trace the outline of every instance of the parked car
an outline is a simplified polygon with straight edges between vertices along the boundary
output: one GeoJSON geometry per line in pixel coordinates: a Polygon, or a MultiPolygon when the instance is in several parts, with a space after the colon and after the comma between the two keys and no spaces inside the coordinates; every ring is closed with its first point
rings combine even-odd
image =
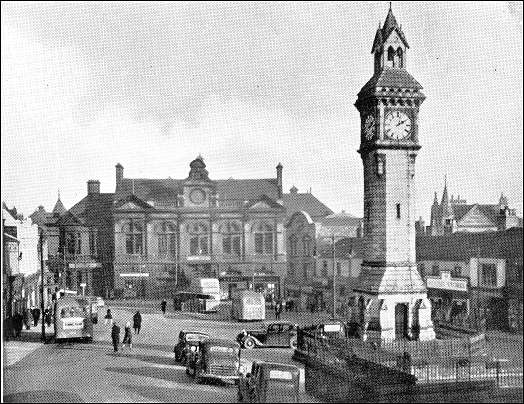
{"type": "Polygon", "coordinates": [[[239,402],[292,402],[299,403],[299,370],[297,366],[277,363],[259,362],[254,361],[252,365],[251,371],[244,376],[240,378],[238,386],[238,398],[239,402]]]}
{"type": "Polygon", "coordinates": [[[328,322],[320,324],[303,327],[300,328],[303,330],[314,334],[319,337],[328,339],[339,338],[345,339],[347,334],[346,328],[347,328],[343,321],[333,320],[328,322]]]}
{"type": "Polygon", "coordinates": [[[187,357],[186,368],[186,373],[192,376],[199,382],[208,379],[220,380],[224,382],[232,382],[237,383],[241,374],[245,372],[245,368],[241,362],[240,357],[240,347],[238,343],[231,340],[210,338],[199,342],[198,347],[195,351],[191,351],[187,357]]]}
{"type": "Polygon", "coordinates": [[[263,324],[262,328],[257,330],[243,330],[237,337],[237,341],[243,348],[250,349],[257,347],[287,347],[296,348],[297,342],[297,325],[289,322],[271,322],[273,323],[263,324]]]}
{"type": "Polygon", "coordinates": [[[198,349],[199,342],[209,338],[209,335],[206,333],[195,331],[182,330],[179,334],[178,341],[174,348],[175,357],[175,361],[185,364],[189,353],[198,349]]]}

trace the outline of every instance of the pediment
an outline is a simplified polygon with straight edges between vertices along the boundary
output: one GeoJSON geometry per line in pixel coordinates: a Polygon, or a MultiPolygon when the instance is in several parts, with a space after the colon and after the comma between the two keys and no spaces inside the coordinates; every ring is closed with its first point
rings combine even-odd
{"type": "Polygon", "coordinates": [[[140,210],[143,208],[132,202],[126,202],[121,206],[117,209],[124,210],[140,210]]]}
{"type": "Polygon", "coordinates": [[[269,204],[263,201],[259,201],[254,204],[250,206],[250,209],[270,209],[271,207],[269,204]]]}

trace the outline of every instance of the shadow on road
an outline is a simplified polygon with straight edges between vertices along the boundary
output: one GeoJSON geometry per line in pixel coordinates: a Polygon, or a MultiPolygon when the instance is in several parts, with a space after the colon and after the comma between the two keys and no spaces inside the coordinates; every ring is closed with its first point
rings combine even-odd
{"type": "MultiPolygon", "coordinates": [[[[155,350],[162,351],[168,353],[174,352],[173,351],[174,344],[172,345],[151,344],[145,343],[134,343],[133,341],[133,348],[139,348],[155,350]]],[[[103,346],[112,347],[112,343],[110,340],[104,341],[97,340],[92,342],[92,345],[97,346],[103,346]]]]}
{"type": "Polygon", "coordinates": [[[208,390],[200,390],[188,391],[184,394],[180,394],[180,390],[164,387],[163,387],[128,385],[122,385],[121,388],[137,394],[151,401],[168,402],[185,402],[189,403],[194,402],[233,402],[236,397],[233,392],[230,392],[226,390],[222,391],[218,389],[208,390]]]}
{"type": "Polygon", "coordinates": [[[145,366],[143,367],[130,368],[126,367],[107,367],[103,370],[124,374],[128,374],[136,376],[144,377],[148,377],[174,382],[185,384],[189,384],[192,383],[192,379],[191,379],[185,374],[185,370],[181,369],[171,368],[162,368],[145,366]]]}
{"type": "Polygon", "coordinates": [[[37,402],[46,403],[80,403],[84,402],[81,397],[74,393],[52,390],[37,390],[33,391],[30,391],[10,394],[3,397],[3,402],[10,403],[39,403],[37,402]]]}
{"type": "Polygon", "coordinates": [[[165,357],[149,355],[135,355],[131,354],[132,357],[142,361],[156,364],[165,365],[180,365],[175,362],[175,361],[173,357],[165,357]]]}

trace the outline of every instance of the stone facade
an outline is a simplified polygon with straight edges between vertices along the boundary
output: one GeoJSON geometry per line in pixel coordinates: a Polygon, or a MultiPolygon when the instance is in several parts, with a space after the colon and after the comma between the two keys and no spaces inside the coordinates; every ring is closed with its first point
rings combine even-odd
{"type": "Polygon", "coordinates": [[[284,232],[285,208],[282,204],[281,178],[282,166],[277,166],[277,178],[245,180],[211,180],[201,156],[191,162],[189,177],[181,180],[148,180],[123,178],[123,166],[117,165],[117,185],[114,208],[114,233],[115,253],[114,266],[115,296],[170,297],[175,290],[185,289],[190,279],[199,276],[219,278],[222,298],[227,298],[233,289],[253,288],[275,297],[279,296],[286,269],[284,232]]]}
{"type": "Polygon", "coordinates": [[[367,339],[382,340],[405,338],[426,340],[435,338],[430,315],[431,309],[424,282],[417,269],[415,246],[415,161],[420,146],[418,142],[418,111],[425,97],[420,91],[422,87],[406,70],[407,41],[390,9],[383,27],[378,29],[372,51],[375,56],[375,74],[361,90],[355,105],[360,112],[362,124],[360,152],[364,170],[364,258],[357,285],[354,289],[358,302],[353,313],[353,321],[360,324],[362,338],[367,339]]]}

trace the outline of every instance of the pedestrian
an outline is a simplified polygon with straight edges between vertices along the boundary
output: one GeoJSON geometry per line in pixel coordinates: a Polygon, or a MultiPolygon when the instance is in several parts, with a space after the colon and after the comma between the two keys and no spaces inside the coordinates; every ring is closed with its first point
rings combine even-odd
{"type": "Polygon", "coordinates": [[[112,326],[111,336],[114,349],[114,352],[118,352],[118,347],[120,340],[120,328],[115,321],[112,326]]]}
{"type": "Polygon", "coordinates": [[[124,347],[127,343],[129,345],[129,349],[132,350],[132,340],[131,327],[131,323],[128,321],[125,326],[125,330],[124,337],[122,343],[122,351],[124,347]]]}
{"type": "Polygon", "coordinates": [[[275,307],[275,316],[276,320],[280,320],[280,316],[282,309],[282,305],[280,301],[277,301],[275,307]]]}
{"type": "Polygon", "coordinates": [[[110,309],[107,309],[107,312],[104,318],[105,318],[105,324],[109,324],[108,323],[111,325],[113,324],[113,320],[112,316],[111,311],[110,309]]]}
{"type": "Polygon", "coordinates": [[[37,307],[36,306],[33,310],[33,316],[34,326],[37,326],[40,318],[40,309],[37,307]]]}
{"type": "Polygon", "coordinates": [[[139,334],[141,327],[142,318],[140,312],[137,310],[133,317],[133,324],[134,332],[135,334],[139,334]]]}
{"type": "Polygon", "coordinates": [[[165,316],[166,306],[167,306],[167,302],[164,298],[161,303],[161,309],[164,316],[165,316]]]}
{"type": "Polygon", "coordinates": [[[27,308],[23,310],[23,322],[25,326],[26,330],[30,330],[30,319],[31,315],[29,309],[27,308]]]}
{"type": "Polygon", "coordinates": [[[14,321],[14,325],[15,337],[20,337],[23,326],[23,316],[18,312],[16,312],[13,318],[14,321]]]}
{"type": "Polygon", "coordinates": [[[47,306],[44,312],[44,320],[48,327],[51,326],[52,318],[51,312],[51,308],[48,306],[47,306]]]}

